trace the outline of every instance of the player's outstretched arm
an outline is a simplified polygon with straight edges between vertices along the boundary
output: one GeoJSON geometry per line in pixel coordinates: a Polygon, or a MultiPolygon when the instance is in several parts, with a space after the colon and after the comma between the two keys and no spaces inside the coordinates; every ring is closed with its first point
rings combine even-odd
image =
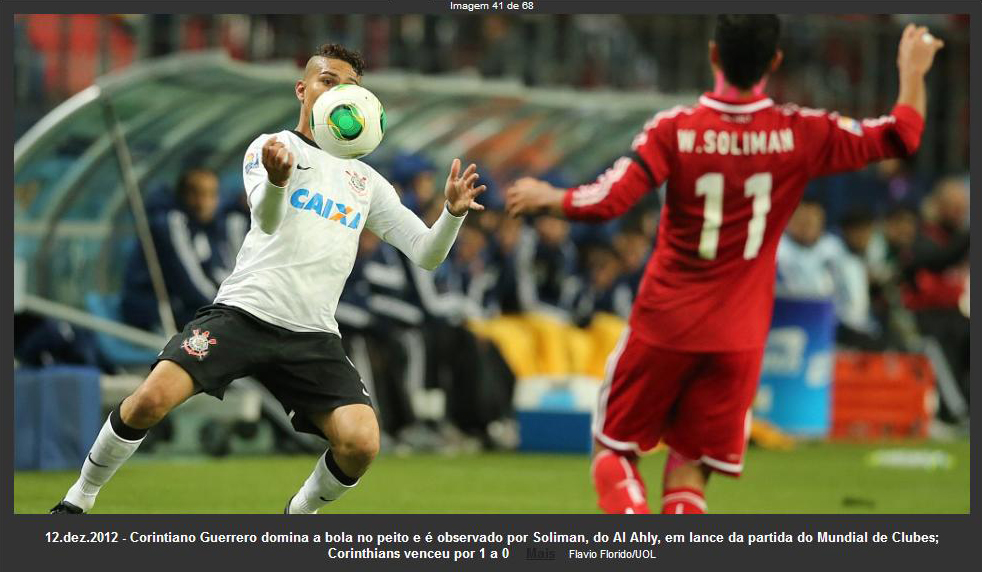
{"type": "Polygon", "coordinates": [[[564,215],[563,202],[566,191],[541,180],[530,177],[524,177],[516,181],[506,190],[506,209],[509,215],[514,217],[546,211],[560,216],[564,215]]]}
{"type": "Polygon", "coordinates": [[[262,157],[262,164],[267,174],[267,181],[250,195],[250,207],[258,222],[260,229],[267,234],[272,234],[277,230],[285,215],[286,207],[285,200],[286,190],[295,160],[293,153],[274,136],[268,139],[264,144],[261,151],[262,157]]]}
{"type": "Polygon", "coordinates": [[[454,159],[445,187],[447,201],[439,219],[429,228],[410,210],[402,205],[396,192],[389,183],[379,187],[372,197],[372,205],[367,224],[368,229],[403,252],[413,263],[427,270],[433,270],[444,261],[452,246],[466,214],[470,210],[484,210],[483,206],[476,202],[476,197],[486,189],[486,185],[476,185],[479,176],[476,171],[476,165],[472,164],[462,172],[459,159],[454,159]]]}
{"type": "Polygon", "coordinates": [[[897,61],[899,76],[899,89],[897,105],[907,105],[915,109],[921,116],[925,118],[926,108],[926,95],[925,76],[932,66],[935,53],[944,46],[944,42],[931,35],[926,27],[909,24],[903,32],[898,49],[897,61]]]}
{"type": "Polygon", "coordinates": [[[889,115],[859,122],[833,114],[813,114],[804,120],[804,144],[813,146],[807,154],[809,175],[813,177],[860,169],[871,162],[894,157],[907,157],[917,151],[924,126],[926,107],[925,75],[931,67],[936,52],[944,43],[930,35],[926,28],[910,24],[904,30],[899,44],[897,60],[899,79],[899,92],[896,104],[889,115]]]}

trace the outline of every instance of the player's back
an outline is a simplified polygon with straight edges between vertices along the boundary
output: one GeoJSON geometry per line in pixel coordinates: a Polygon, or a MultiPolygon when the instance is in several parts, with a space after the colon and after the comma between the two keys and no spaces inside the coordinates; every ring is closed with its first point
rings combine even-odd
{"type": "Polygon", "coordinates": [[[656,115],[634,142],[635,152],[655,181],[668,183],[657,243],[643,281],[630,324],[652,343],[686,351],[737,351],[764,346],[773,303],[776,249],[781,235],[810,178],[827,173],[858,168],[873,159],[904,154],[913,150],[896,125],[898,111],[906,124],[913,124],[918,138],[922,119],[910,108],[897,108],[892,115],[860,122],[828,112],[777,104],[764,96],[735,102],[706,95],[693,107],[681,107],[656,115]]]}

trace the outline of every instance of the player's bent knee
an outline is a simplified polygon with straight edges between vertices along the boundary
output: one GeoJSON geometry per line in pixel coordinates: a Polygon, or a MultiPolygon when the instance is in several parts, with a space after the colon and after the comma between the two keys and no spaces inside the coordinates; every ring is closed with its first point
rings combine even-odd
{"type": "Polygon", "coordinates": [[[165,360],[158,363],[144,383],[121,404],[120,415],[124,423],[136,428],[147,428],[159,422],[175,407],[194,394],[195,388],[190,376],[178,364],[165,360]]]}
{"type": "Polygon", "coordinates": [[[158,392],[139,390],[125,400],[121,412],[121,417],[126,424],[138,428],[144,428],[154,425],[164,418],[170,410],[170,405],[163,395],[158,392]]]}
{"type": "Polygon", "coordinates": [[[373,427],[355,429],[342,434],[334,446],[334,453],[350,462],[365,466],[369,465],[378,454],[380,447],[379,431],[373,427]]]}

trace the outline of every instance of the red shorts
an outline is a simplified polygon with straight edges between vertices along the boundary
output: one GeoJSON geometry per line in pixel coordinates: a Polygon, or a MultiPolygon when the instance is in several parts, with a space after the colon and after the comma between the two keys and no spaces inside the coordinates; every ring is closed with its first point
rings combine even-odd
{"type": "Polygon", "coordinates": [[[716,471],[736,476],[742,471],[744,453],[749,435],[752,403],[757,389],[764,349],[735,352],[683,352],[647,345],[628,328],[609,358],[593,427],[594,436],[600,444],[615,450],[639,453],[651,450],[662,440],[678,454],[689,459],[700,461],[716,471]]]}

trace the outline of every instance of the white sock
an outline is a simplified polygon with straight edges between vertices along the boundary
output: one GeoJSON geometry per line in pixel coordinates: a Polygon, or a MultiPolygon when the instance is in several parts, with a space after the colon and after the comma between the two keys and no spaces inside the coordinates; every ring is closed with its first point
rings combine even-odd
{"type": "Polygon", "coordinates": [[[143,439],[131,440],[120,438],[113,429],[111,421],[107,419],[88,454],[83,464],[79,478],[65,496],[65,500],[87,512],[91,509],[100,490],[126,460],[137,450],[143,439]]]}
{"type": "MultiPolygon", "coordinates": [[[[291,501],[289,508],[289,514],[316,514],[319,509],[338,498],[348,490],[352,488],[357,484],[357,479],[349,484],[342,483],[327,466],[327,456],[332,454],[329,450],[317,460],[314,470],[291,501]]],[[[333,466],[337,468],[332,456],[331,461],[333,466]]]]}

